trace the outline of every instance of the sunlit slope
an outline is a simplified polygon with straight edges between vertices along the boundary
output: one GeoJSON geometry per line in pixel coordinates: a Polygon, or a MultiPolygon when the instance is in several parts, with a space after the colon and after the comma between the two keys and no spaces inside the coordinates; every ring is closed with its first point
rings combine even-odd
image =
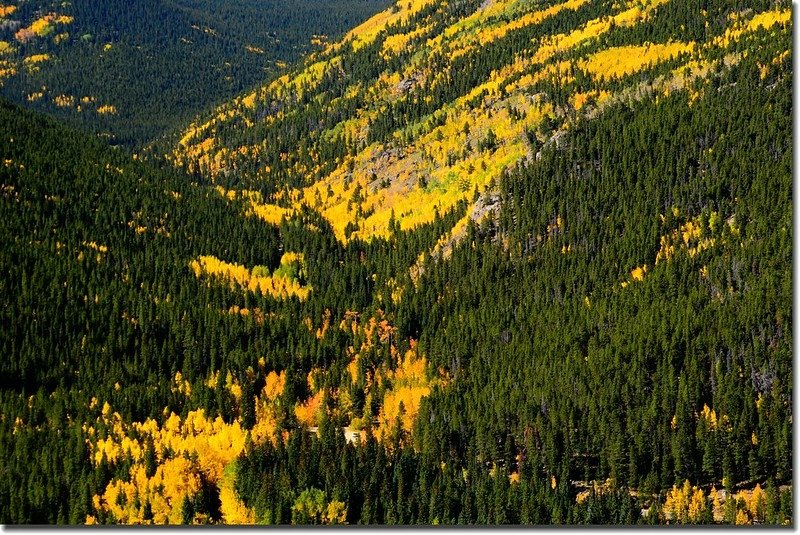
{"type": "Polygon", "coordinates": [[[294,72],[225,105],[187,129],[171,155],[175,162],[234,189],[258,188],[269,196],[258,206],[268,221],[304,203],[324,214],[341,240],[389,235],[392,228],[408,229],[429,221],[461,199],[474,203],[510,167],[523,160],[533,160],[543,144],[552,143],[581,116],[594,117],[607,103],[621,99],[649,98],[677,90],[688,90],[699,96],[707,81],[740,59],[749,39],[761,32],[789,32],[791,10],[769,3],[737,12],[722,4],[701,12],[683,0],[647,0],[614,2],[487,0],[482,2],[403,1],[351,31],[343,42],[331,45],[294,72]]]}
{"type": "MultiPolygon", "coordinates": [[[[29,350],[19,350],[0,363],[4,410],[0,428],[1,449],[17,460],[0,492],[5,497],[12,485],[26,485],[29,479],[46,491],[30,496],[31,508],[10,513],[11,500],[0,499],[0,517],[10,524],[46,520],[52,523],[242,523],[267,522],[242,504],[235,491],[236,460],[252,446],[289,441],[289,433],[299,435],[333,420],[351,443],[371,436],[389,448],[408,444],[423,400],[451,381],[441,366],[434,366],[416,340],[399,334],[396,320],[379,309],[363,312],[350,304],[354,287],[338,282],[347,279],[343,253],[321,218],[314,216],[300,230],[325,237],[336,249],[330,253],[304,237],[303,242],[246,214],[260,212],[263,200],[257,192],[210,190],[189,182],[183,174],[154,168],[89,136],[0,100],[0,238],[7,268],[0,282],[4,289],[3,324],[11,325],[14,317],[34,334],[42,326],[61,341],[57,350],[44,349],[53,338],[29,334],[29,350]],[[27,443],[46,444],[39,453],[63,460],[60,438],[71,437],[74,456],[51,472],[15,451],[28,451],[27,443]],[[204,353],[199,346],[214,339],[211,330],[247,341],[249,349],[204,353]],[[69,397],[70,411],[42,420],[33,396],[12,389],[35,391],[40,402],[60,404],[69,397]],[[292,341],[331,349],[331,356],[317,360],[292,341]],[[129,403],[147,403],[163,393],[152,411],[131,411],[129,403]],[[109,331],[136,342],[124,345],[107,342],[109,331]],[[193,355],[169,341],[178,336],[197,350],[193,355]],[[162,326],[174,320],[193,332],[162,326]],[[338,306],[331,288],[349,302],[338,306]],[[65,490],[80,480],[81,491],[65,490]],[[308,359],[307,370],[292,365],[308,359]]],[[[331,498],[326,521],[342,523],[341,511],[350,502],[331,498]]],[[[384,302],[399,300],[403,283],[390,278],[394,292],[384,302]]],[[[364,268],[372,284],[388,284],[370,267],[364,268]]],[[[6,329],[0,342],[10,348],[11,329],[6,329]]],[[[361,256],[355,253],[347,262],[361,267],[361,256]]],[[[435,242],[436,229],[418,247],[435,242]]]]}

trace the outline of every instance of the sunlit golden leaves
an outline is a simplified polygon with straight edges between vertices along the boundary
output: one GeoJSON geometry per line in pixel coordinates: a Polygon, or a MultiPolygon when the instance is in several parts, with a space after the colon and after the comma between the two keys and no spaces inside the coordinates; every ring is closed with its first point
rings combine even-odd
{"type": "Polygon", "coordinates": [[[325,394],[324,389],[315,393],[304,402],[298,404],[295,408],[295,416],[300,424],[307,427],[313,427],[319,425],[320,410],[324,410],[322,403],[325,394]]]}
{"type": "Polygon", "coordinates": [[[234,486],[237,474],[237,467],[236,462],[231,462],[223,472],[223,476],[219,484],[220,512],[226,524],[235,525],[250,525],[255,524],[255,514],[253,510],[246,507],[236,494],[234,486]]]}
{"type": "Polygon", "coordinates": [[[746,17],[732,16],[732,24],[724,33],[714,39],[713,44],[719,47],[726,48],[741,39],[745,34],[754,32],[761,28],[770,29],[776,26],[781,26],[785,28],[791,23],[791,10],[787,9],[773,10],[757,13],[748,20],[746,17]]]}
{"type": "Polygon", "coordinates": [[[265,203],[260,192],[249,190],[244,190],[238,191],[225,189],[220,186],[216,186],[215,189],[218,193],[229,200],[241,199],[246,201],[248,205],[245,215],[254,215],[266,222],[273,225],[278,226],[284,218],[290,218],[296,211],[282,207],[275,204],[265,203]]]}
{"type": "Polygon", "coordinates": [[[690,482],[687,479],[681,487],[675,486],[668,492],[662,508],[661,513],[665,521],[683,524],[690,523],[697,523],[702,520],[709,508],[708,498],[704,494],[703,490],[695,486],[691,486],[690,482]]]}
{"type": "Polygon", "coordinates": [[[384,394],[383,402],[378,417],[378,429],[375,435],[383,440],[392,438],[398,417],[404,431],[410,433],[419,410],[422,398],[428,396],[433,386],[445,384],[444,380],[439,377],[430,378],[427,360],[416,352],[416,344],[412,343],[411,347],[399,362],[395,370],[380,370],[380,375],[376,380],[386,380],[390,386],[384,394]]]}
{"type": "MultiPolygon", "coordinates": [[[[232,199],[243,198],[249,202],[246,212],[276,225],[304,205],[318,211],[329,221],[339,241],[390,236],[390,219],[403,231],[433,221],[435,212],[442,213],[462,200],[472,203],[472,193],[496,182],[505,169],[534,154],[525,134],[534,131],[544,118],[559,121],[565,129],[573,120],[569,112],[595,117],[607,104],[631,98],[644,98],[638,86],[620,89],[610,85],[619,79],[657,66],[665,61],[683,62],[668,76],[652,81],[652,91],[667,94],[676,90],[691,90],[691,99],[702,98],[702,91],[690,86],[722,65],[731,64],[727,57],[724,60],[705,60],[706,48],[723,44],[683,42],[642,43],[594,50],[582,58],[568,58],[580,46],[593,47],[597,38],[618,28],[632,27],[649,20],[667,0],[618,2],[604,16],[578,21],[572,29],[556,35],[545,36],[506,65],[501,65],[477,86],[418,121],[401,125],[381,143],[366,144],[371,125],[392,103],[426,87],[446,81],[446,69],[433,73],[422,58],[441,50],[451,60],[475,47],[501,38],[519,27],[538,24],[565,11],[581,11],[584,0],[568,0],[539,10],[514,0],[495,0],[442,29],[432,29],[427,22],[400,32],[392,25],[427,5],[427,1],[401,2],[355,29],[344,39],[357,48],[375,40],[381,32],[387,32],[381,53],[391,56],[407,46],[426,53],[414,55],[399,68],[386,69],[371,81],[356,81],[343,90],[341,98],[346,99],[361,95],[368,102],[338,123],[328,124],[303,152],[281,151],[280,163],[282,170],[298,176],[315,176],[317,180],[300,191],[292,191],[280,199],[248,198],[250,193],[221,192],[232,199]],[[576,83],[576,72],[587,73],[598,87],[567,90],[568,108],[554,105],[531,90],[543,82],[566,88],[576,83]],[[319,144],[348,140],[349,150],[333,170],[320,175],[319,144]],[[496,141],[484,144],[490,130],[496,141]]],[[[314,56],[294,71],[221,107],[206,121],[187,129],[173,156],[176,162],[206,172],[214,179],[224,171],[236,170],[240,162],[259,159],[268,148],[258,145],[226,146],[217,136],[229,123],[245,124],[248,129],[254,114],[261,115],[264,125],[278,124],[297,110],[266,103],[293,102],[314,91],[323,77],[341,69],[341,55],[345,53],[346,44],[328,45],[323,55],[314,56]]],[[[784,11],[730,18],[731,31],[748,32],[787,23],[784,11]]],[[[254,171],[256,178],[270,180],[274,171],[268,165],[254,171]]],[[[420,90],[420,98],[428,99],[424,89],[420,90]]]]}
{"type": "MultiPolygon", "coordinates": [[[[286,377],[273,371],[267,375],[267,384],[262,392],[255,397],[256,423],[251,431],[244,430],[238,420],[228,424],[219,417],[209,417],[202,409],[190,411],[184,419],[165,409],[163,424],[153,419],[126,424],[107,402],[103,403],[94,426],[83,425],[93,463],[114,465],[125,460],[130,463],[129,478],[112,480],[101,495],[94,497],[94,514],[87,521],[96,520],[98,512],[110,513],[120,523],[179,523],[181,519],[181,506],[185,497],[191,498],[198,492],[203,481],[218,485],[220,493],[222,520],[227,523],[251,523],[254,519],[252,512],[241,503],[233,490],[236,469],[231,465],[244,449],[248,434],[254,445],[275,439],[276,421],[275,401],[286,377]],[[144,518],[147,510],[152,518],[144,518]]],[[[187,396],[191,395],[191,386],[179,372],[174,378],[175,388],[187,396]]],[[[226,388],[241,402],[241,384],[226,375],[226,388]]],[[[218,383],[218,373],[209,378],[209,383],[218,383]]],[[[99,404],[95,399],[89,406],[96,410],[99,404]]]]}
{"type": "Polygon", "coordinates": [[[304,269],[304,261],[301,254],[287,252],[282,257],[281,264],[271,276],[264,266],[256,266],[251,270],[242,265],[223,261],[213,256],[201,256],[196,260],[192,260],[189,264],[190,269],[198,277],[206,277],[227,281],[231,286],[281,299],[296,297],[302,300],[307,299],[311,291],[311,287],[300,283],[292,274],[300,272],[304,269]]]}
{"type": "Polygon", "coordinates": [[[697,46],[693,43],[670,42],[672,43],[658,44],[630,45],[605,49],[592,55],[586,60],[578,64],[596,79],[604,81],[620,77],[634,73],[658,63],[675,58],[682,54],[691,54],[697,46]]]}

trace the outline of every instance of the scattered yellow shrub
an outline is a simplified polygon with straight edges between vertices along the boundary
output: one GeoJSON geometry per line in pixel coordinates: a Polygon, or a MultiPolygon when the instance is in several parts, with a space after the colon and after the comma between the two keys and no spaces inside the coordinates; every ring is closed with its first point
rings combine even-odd
{"type": "Polygon", "coordinates": [[[35,21],[30,25],[29,29],[38,36],[41,37],[47,34],[51,29],[52,17],[48,16],[39,19],[35,21]]]}
{"type": "Polygon", "coordinates": [[[53,102],[59,107],[70,107],[74,106],[75,102],[75,97],[70,95],[62,95],[64,94],[54,97],[53,102]]]}

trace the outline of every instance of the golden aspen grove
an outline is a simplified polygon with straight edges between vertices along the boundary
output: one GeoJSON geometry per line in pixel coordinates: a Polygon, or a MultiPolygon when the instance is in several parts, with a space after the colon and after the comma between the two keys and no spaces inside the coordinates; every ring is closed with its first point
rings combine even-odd
{"type": "Polygon", "coordinates": [[[575,526],[793,525],[792,6],[788,0],[259,0],[1,1],[0,6],[0,313],[0,523],[12,525],[316,525],[575,526]]]}

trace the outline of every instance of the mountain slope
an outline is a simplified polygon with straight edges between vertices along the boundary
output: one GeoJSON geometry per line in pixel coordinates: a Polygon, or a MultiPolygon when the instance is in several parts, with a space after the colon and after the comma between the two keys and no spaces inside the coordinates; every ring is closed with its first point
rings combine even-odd
{"type": "Polygon", "coordinates": [[[82,0],[66,3],[47,0],[28,0],[0,6],[0,93],[16,102],[113,136],[112,141],[129,146],[142,145],[171,130],[207,108],[281,71],[284,65],[295,61],[329,35],[338,35],[386,5],[380,0],[289,3],[283,0],[249,0],[235,3],[216,0],[151,0],[94,2],[82,0]]]}
{"type": "MultiPolygon", "coordinates": [[[[352,357],[346,357],[378,323],[369,315],[371,267],[363,264],[361,249],[342,249],[325,221],[309,213],[300,226],[274,227],[242,215],[247,202],[230,200],[176,172],[137,161],[97,139],[0,100],[0,289],[1,348],[10,356],[0,363],[0,457],[6,475],[0,483],[0,523],[73,524],[94,521],[132,523],[178,523],[184,520],[183,500],[191,501],[192,513],[187,521],[233,523],[253,516],[240,508],[232,489],[233,462],[248,443],[255,447],[284,432],[302,433],[297,422],[312,426],[322,394],[306,385],[306,376],[335,362],[342,373],[352,357]],[[347,328],[327,327],[347,318],[347,328]],[[131,496],[124,504],[115,496],[131,496]],[[364,321],[353,310],[364,310],[364,321]]],[[[392,358],[372,354],[359,365],[360,373],[395,378],[394,365],[408,366],[407,380],[417,389],[430,387],[425,360],[409,350],[409,342],[393,339],[392,358]]],[[[403,240],[386,269],[396,270],[430,247],[454,220],[450,218],[403,240]]],[[[376,412],[385,404],[376,394],[371,405],[376,412]]]]}
{"type": "Polygon", "coordinates": [[[687,1],[493,3],[404,2],[376,16],[286,75],[224,105],[175,138],[168,162],[132,156],[18,107],[0,103],[0,345],[0,439],[0,521],[9,523],[516,524],[791,524],[793,516],[792,48],[790,11],[781,3],[708,2],[701,14],[687,1]]]}
{"type": "Polygon", "coordinates": [[[492,190],[504,171],[524,159],[531,161],[545,144],[553,143],[581,117],[595,117],[613,103],[681,90],[702,94],[706,81],[741,60],[741,52],[760,31],[787,31],[791,11],[766,2],[739,9],[726,2],[712,3],[697,17],[692,2],[659,0],[640,2],[588,2],[578,1],[525,3],[508,0],[483,2],[401,2],[348,33],[344,40],[311,57],[304,67],[218,109],[214,116],[193,125],[178,143],[172,157],[178,165],[203,173],[221,184],[262,190],[266,201],[287,208],[308,205],[323,214],[335,228],[338,238],[388,236],[392,214],[403,230],[433,219],[436,210],[444,211],[466,198],[474,208],[474,191],[492,190]]]}

